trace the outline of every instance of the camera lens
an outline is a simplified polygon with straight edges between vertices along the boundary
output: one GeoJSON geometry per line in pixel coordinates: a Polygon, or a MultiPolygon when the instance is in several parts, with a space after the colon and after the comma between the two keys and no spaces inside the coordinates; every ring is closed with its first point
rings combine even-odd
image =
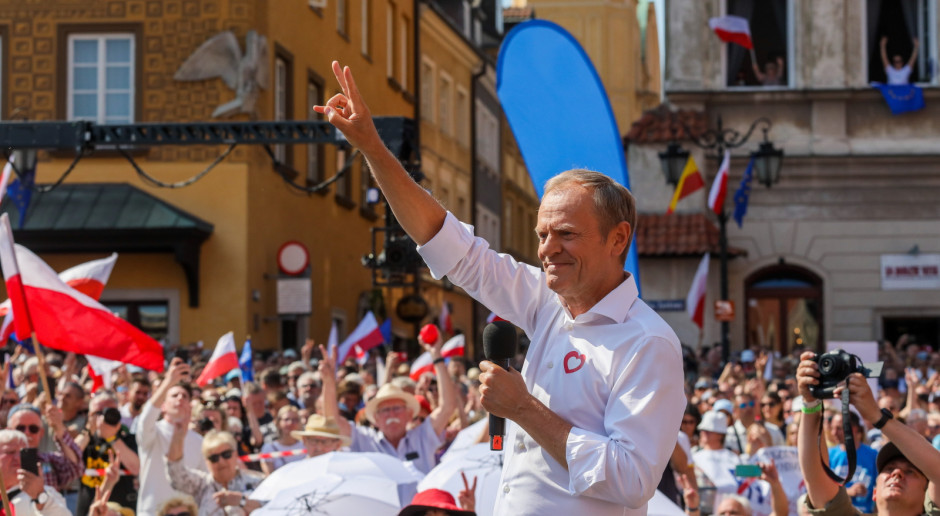
{"type": "Polygon", "coordinates": [[[826,356],[820,360],[819,367],[821,374],[826,375],[831,375],[834,371],[836,367],[836,361],[832,357],[826,356]]]}

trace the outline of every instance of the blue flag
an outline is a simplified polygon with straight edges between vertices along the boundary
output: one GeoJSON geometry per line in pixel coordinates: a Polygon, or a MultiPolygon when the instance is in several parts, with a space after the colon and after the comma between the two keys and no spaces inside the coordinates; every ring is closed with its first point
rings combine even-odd
{"type": "Polygon", "coordinates": [[[27,211],[31,200],[32,192],[35,180],[35,168],[29,169],[20,168],[22,176],[15,179],[7,186],[7,195],[12,203],[17,209],[19,216],[18,225],[18,229],[22,229],[24,225],[27,211]]]}
{"type": "MultiPolygon", "coordinates": [[[[14,380],[13,369],[12,363],[9,367],[6,382],[6,389],[16,389],[16,385],[14,380]]],[[[10,355],[5,353],[5,359],[4,363],[9,363],[12,359],[10,355]]]]}
{"type": "Polygon", "coordinates": [[[250,337],[246,341],[239,359],[239,367],[242,373],[242,382],[254,381],[253,360],[253,356],[250,337]]]}
{"type": "Polygon", "coordinates": [[[922,89],[914,85],[898,85],[876,84],[876,86],[881,92],[893,115],[897,115],[906,112],[916,111],[924,108],[925,106],[922,89]]]}
{"type": "Polygon", "coordinates": [[[743,219],[746,214],[753,173],[754,159],[753,156],[749,161],[739,187],[735,193],[734,198],[735,205],[733,217],[740,228],[743,224],[743,219]]]}
{"type": "Polygon", "coordinates": [[[391,331],[391,318],[388,318],[380,325],[379,330],[383,337],[384,343],[391,343],[392,338],[391,331]]]}

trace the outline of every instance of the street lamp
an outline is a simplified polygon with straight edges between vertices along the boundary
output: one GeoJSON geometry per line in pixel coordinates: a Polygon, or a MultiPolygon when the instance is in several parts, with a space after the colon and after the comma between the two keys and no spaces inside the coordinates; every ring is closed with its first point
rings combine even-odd
{"type": "MultiPolygon", "coordinates": [[[[746,143],[756,128],[761,125],[764,138],[757,151],[751,153],[758,182],[769,188],[779,180],[784,150],[775,148],[768,138],[768,132],[772,126],[772,122],[764,116],[753,121],[745,134],[733,129],[727,129],[723,127],[721,115],[717,120],[717,128],[706,130],[699,135],[695,135],[686,124],[673,114],[673,121],[679,123],[692,143],[705,150],[707,157],[722,160],[725,150],[739,147],[746,143]],[[710,156],[707,151],[715,151],[710,156]]],[[[677,184],[689,155],[675,139],[675,130],[672,139],[665,152],[659,153],[662,169],[668,183],[672,185],[677,184]]],[[[718,217],[720,233],[719,239],[720,251],[720,292],[722,300],[728,300],[728,276],[727,265],[728,259],[726,230],[728,215],[723,206],[718,217]]],[[[721,334],[722,358],[726,363],[729,356],[729,322],[721,321],[721,334]]]]}

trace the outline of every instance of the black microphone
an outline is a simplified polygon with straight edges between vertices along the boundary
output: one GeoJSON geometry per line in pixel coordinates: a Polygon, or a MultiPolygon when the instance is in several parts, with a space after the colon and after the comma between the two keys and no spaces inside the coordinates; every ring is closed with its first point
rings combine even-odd
{"type": "MultiPolygon", "coordinates": [[[[507,370],[511,367],[511,360],[515,357],[517,346],[517,336],[515,326],[505,321],[497,321],[487,325],[483,332],[483,348],[486,359],[507,370]]],[[[503,450],[503,441],[505,434],[505,418],[489,414],[489,433],[491,450],[498,451],[503,450]]]]}

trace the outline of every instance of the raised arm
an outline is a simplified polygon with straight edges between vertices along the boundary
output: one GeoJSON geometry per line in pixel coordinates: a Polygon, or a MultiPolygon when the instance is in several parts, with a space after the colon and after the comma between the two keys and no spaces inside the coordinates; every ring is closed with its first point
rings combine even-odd
{"type": "Polygon", "coordinates": [[[429,416],[432,425],[436,434],[442,435],[450,419],[457,407],[456,394],[457,389],[453,379],[447,370],[444,360],[441,355],[441,351],[443,344],[443,339],[439,337],[436,343],[429,345],[422,342],[423,346],[430,354],[438,381],[438,401],[437,406],[429,416]]]}
{"type": "Polygon", "coordinates": [[[912,70],[916,61],[918,53],[919,47],[919,41],[917,38],[913,38],[913,48],[912,53],[907,64],[912,70]]]}
{"type": "Polygon", "coordinates": [[[883,67],[887,69],[891,65],[887,55],[886,47],[888,39],[887,36],[883,36],[880,41],[880,53],[882,61],[883,67]]]}
{"type": "Polygon", "coordinates": [[[824,508],[838,493],[839,485],[826,474],[823,468],[819,440],[819,427],[822,423],[823,412],[821,402],[812,396],[811,386],[817,385],[819,376],[818,365],[814,359],[816,355],[812,352],[804,352],[801,356],[801,361],[798,366],[796,375],[799,391],[803,399],[805,409],[812,412],[804,412],[800,419],[797,442],[799,464],[807,489],[807,497],[814,508],[824,508]]]}
{"type": "Polygon", "coordinates": [[[329,354],[322,344],[319,348],[321,353],[322,358],[318,367],[321,376],[322,386],[321,396],[323,403],[324,416],[328,418],[332,417],[336,422],[342,435],[350,437],[352,432],[352,428],[348,420],[340,414],[338,406],[335,365],[336,357],[329,354]]]}
{"type": "Polygon", "coordinates": [[[336,60],[332,64],[334,74],[343,92],[332,97],[325,106],[314,106],[315,111],[326,115],[330,123],[340,130],[351,144],[359,149],[365,157],[376,180],[398,220],[407,233],[421,246],[429,240],[442,228],[446,213],[443,207],[426,191],[411,178],[394,155],[385,147],[374,125],[372,116],[361,95],[349,67],[342,68],[336,60]]]}

